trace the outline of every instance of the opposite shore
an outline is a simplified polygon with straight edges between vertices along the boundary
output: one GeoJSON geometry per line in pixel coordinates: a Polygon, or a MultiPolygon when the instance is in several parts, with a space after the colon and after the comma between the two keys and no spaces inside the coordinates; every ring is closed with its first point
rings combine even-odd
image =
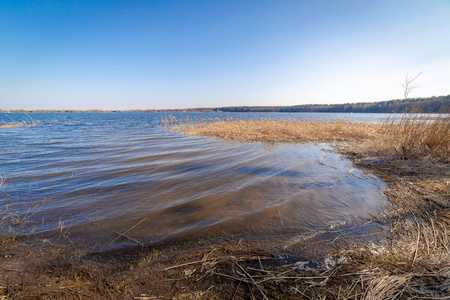
{"type": "Polygon", "coordinates": [[[0,113],[152,113],[159,112],[163,113],[186,112],[275,112],[294,113],[298,112],[317,113],[402,113],[414,111],[418,112],[437,113],[442,113],[449,109],[450,103],[450,95],[444,96],[436,96],[424,98],[399,99],[384,101],[336,104],[311,104],[287,106],[236,106],[232,107],[200,108],[168,109],[142,109],[120,110],[110,110],[94,109],[86,110],[64,109],[55,110],[41,109],[29,110],[31,109],[0,109],[0,113]]]}

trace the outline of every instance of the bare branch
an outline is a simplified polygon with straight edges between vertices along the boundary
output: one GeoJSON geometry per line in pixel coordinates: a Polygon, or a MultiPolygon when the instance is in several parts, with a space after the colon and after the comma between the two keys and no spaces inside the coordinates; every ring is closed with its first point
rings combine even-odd
{"type": "Polygon", "coordinates": [[[409,95],[410,92],[415,89],[421,87],[421,85],[419,84],[414,84],[413,82],[421,75],[426,72],[426,71],[422,69],[418,74],[414,76],[410,76],[408,71],[408,73],[406,75],[404,83],[400,83],[400,84],[404,89],[404,98],[407,99],[409,95]]]}

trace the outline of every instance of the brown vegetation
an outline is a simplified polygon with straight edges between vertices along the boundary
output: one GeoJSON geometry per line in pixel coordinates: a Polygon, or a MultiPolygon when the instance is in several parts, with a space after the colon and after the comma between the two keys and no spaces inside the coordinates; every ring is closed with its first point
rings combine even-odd
{"type": "Polygon", "coordinates": [[[39,121],[35,121],[33,120],[30,122],[25,122],[27,121],[19,122],[11,122],[3,124],[0,124],[0,128],[11,128],[26,127],[30,127],[37,126],[41,124],[39,121]]]}
{"type": "Polygon", "coordinates": [[[0,128],[9,128],[26,127],[27,125],[27,124],[23,122],[19,123],[14,123],[0,124],[0,128]]]}
{"type": "Polygon", "coordinates": [[[384,127],[380,124],[358,123],[339,121],[278,121],[270,120],[256,121],[252,120],[250,121],[222,121],[211,123],[204,123],[185,126],[182,130],[185,134],[217,137],[226,139],[247,141],[252,142],[258,141],[271,143],[278,142],[297,142],[301,143],[316,142],[340,142],[365,140],[377,136],[384,127]]]}
{"type": "Polygon", "coordinates": [[[367,123],[343,121],[276,121],[272,120],[254,121],[223,121],[208,123],[192,124],[180,128],[184,134],[216,137],[233,140],[240,140],[252,142],[258,141],[271,143],[278,142],[295,142],[299,143],[318,142],[330,143],[345,142],[351,146],[347,151],[351,149],[357,153],[366,156],[370,155],[385,156],[391,158],[414,159],[427,157],[433,160],[448,163],[450,158],[450,115],[439,115],[432,118],[428,116],[410,114],[398,119],[389,119],[382,123],[367,123]]]}
{"type": "MultiPolygon", "coordinates": [[[[243,240],[238,237],[217,235],[106,253],[84,254],[72,245],[60,247],[45,240],[36,241],[34,245],[18,241],[13,235],[0,237],[0,292],[15,299],[29,298],[42,299],[288,299],[374,299],[447,298],[450,294],[450,213],[449,120],[446,115],[431,119],[408,115],[400,120],[389,120],[382,124],[335,122],[279,122],[273,121],[221,122],[191,126],[180,129],[188,133],[251,141],[324,142],[346,142],[337,144],[335,149],[351,158],[358,165],[384,178],[390,187],[386,192],[389,202],[384,212],[374,218],[387,232],[383,241],[376,244],[347,245],[343,243],[325,257],[316,258],[320,268],[307,269],[308,262],[286,261],[286,246],[271,250],[256,241],[243,240]]],[[[339,239],[333,239],[332,245],[339,239]]]]}
{"type": "Polygon", "coordinates": [[[422,161],[448,163],[450,162],[450,115],[440,115],[433,117],[422,115],[409,114],[404,116],[399,119],[389,119],[384,122],[380,134],[362,144],[354,145],[350,148],[360,156],[375,156],[384,157],[392,159],[411,160],[415,160],[419,159],[422,161]]]}

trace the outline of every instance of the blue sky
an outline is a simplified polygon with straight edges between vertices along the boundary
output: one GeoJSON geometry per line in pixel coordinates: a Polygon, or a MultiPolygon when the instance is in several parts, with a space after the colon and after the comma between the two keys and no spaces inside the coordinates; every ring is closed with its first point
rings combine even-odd
{"type": "Polygon", "coordinates": [[[401,98],[403,94],[401,84],[407,72],[417,73],[422,69],[427,70],[417,80],[423,86],[411,92],[410,97],[417,97],[450,94],[450,0],[363,0],[267,1],[261,0],[147,1],[49,1],[0,0],[0,109],[130,109],[208,107],[247,105],[285,105],[377,101],[401,98]]]}

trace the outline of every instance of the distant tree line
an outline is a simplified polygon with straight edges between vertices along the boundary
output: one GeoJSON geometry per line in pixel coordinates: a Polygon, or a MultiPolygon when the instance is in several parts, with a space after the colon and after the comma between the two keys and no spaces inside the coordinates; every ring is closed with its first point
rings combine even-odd
{"type": "MultiPolygon", "coordinates": [[[[445,96],[435,96],[427,98],[418,98],[365,103],[330,104],[330,105],[323,104],[307,105],[283,106],[250,106],[228,107],[217,108],[213,111],[232,112],[283,112],[292,113],[297,112],[336,113],[340,112],[345,113],[397,113],[412,112],[435,113],[449,112],[450,106],[450,95],[445,96]]],[[[197,109],[197,111],[201,111],[203,109],[197,109]]]]}
{"type": "Polygon", "coordinates": [[[88,110],[4,110],[0,109],[0,113],[46,113],[50,112],[55,113],[95,113],[107,113],[116,112],[120,113],[133,112],[281,112],[292,113],[296,112],[327,113],[396,113],[412,112],[433,113],[449,113],[450,109],[450,95],[445,96],[436,96],[424,98],[401,99],[377,102],[361,103],[333,104],[322,104],[298,105],[292,106],[243,106],[231,107],[209,108],[173,109],[165,109],[157,110],[153,109],[141,110],[100,110],[96,109],[88,110]]]}

